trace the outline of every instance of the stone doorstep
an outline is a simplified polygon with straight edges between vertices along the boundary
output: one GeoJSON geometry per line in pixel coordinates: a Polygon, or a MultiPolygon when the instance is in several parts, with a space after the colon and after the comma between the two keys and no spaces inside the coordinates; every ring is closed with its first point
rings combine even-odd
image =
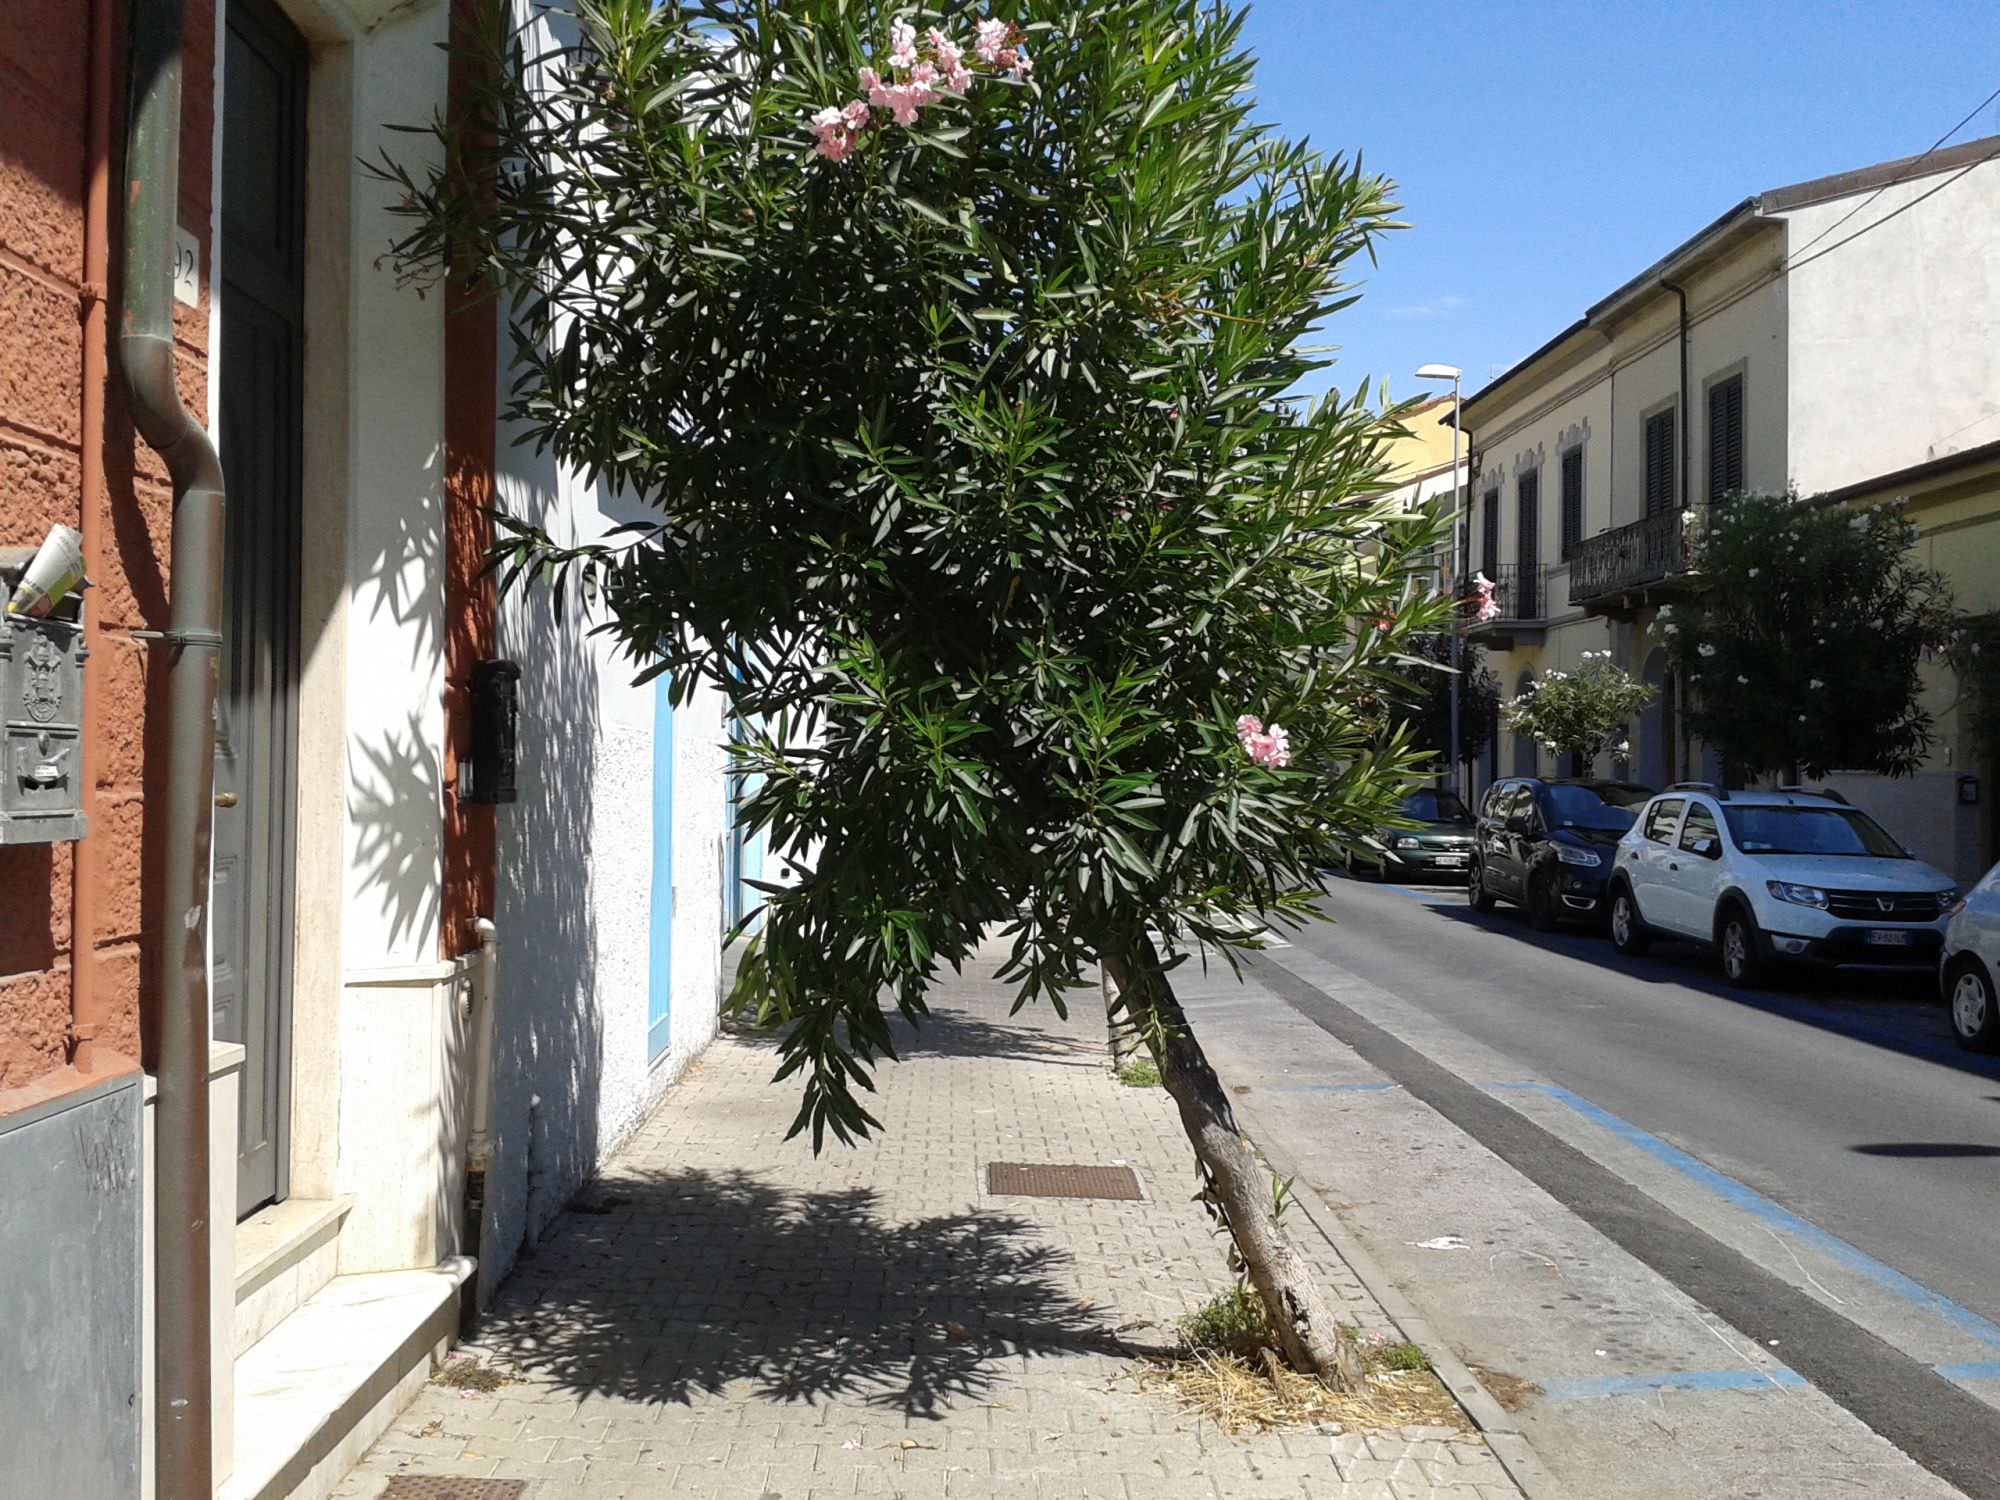
{"type": "Polygon", "coordinates": [[[237,1224],[235,1236],[235,1356],[239,1358],[332,1280],[337,1267],[337,1236],[354,1199],[347,1196],[336,1199],[292,1199],[265,1207],[237,1224]]]}
{"type": "Polygon", "coordinates": [[[460,1286],[475,1268],[470,1258],[456,1257],[433,1269],[334,1276],[235,1362],[235,1472],[218,1490],[218,1500],[317,1500],[331,1492],[349,1468],[423,1386],[457,1330],[460,1286]]]}

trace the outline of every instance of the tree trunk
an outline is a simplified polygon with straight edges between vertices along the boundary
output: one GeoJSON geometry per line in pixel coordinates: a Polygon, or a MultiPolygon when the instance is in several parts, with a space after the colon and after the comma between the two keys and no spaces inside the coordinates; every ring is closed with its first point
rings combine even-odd
{"type": "Polygon", "coordinates": [[[1137,1053],[1139,1046],[1138,1032],[1130,1012],[1123,1002],[1117,983],[1107,966],[1101,969],[1101,989],[1105,1005],[1112,1068],[1114,1072],[1122,1069],[1137,1053]]]}
{"type": "Polygon", "coordinates": [[[1177,1106],[1184,1127],[1285,1358],[1297,1371],[1317,1376],[1337,1390],[1357,1390],[1365,1383],[1366,1367],[1352,1339],[1337,1325],[1305,1262],[1276,1221],[1270,1179],[1237,1128],[1228,1098],[1192,1031],[1148,940],[1141,938],[1119,953],[1106,953],[1102,959],[1132,1024],[1152,1045],[1166,1089],[1177,1106]]]}

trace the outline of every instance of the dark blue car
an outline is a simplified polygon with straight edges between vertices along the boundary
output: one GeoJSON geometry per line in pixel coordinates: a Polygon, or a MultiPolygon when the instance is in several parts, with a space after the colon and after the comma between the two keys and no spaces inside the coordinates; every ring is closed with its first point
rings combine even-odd
{"type": "Polygon", "coordinates": [[[1601,921],[1616,847],[1653,791],[1637,784],[1587,779],[1508,778],[1491,785],[1482,801],[1473,834],[1474,844],[1468,879],[1468,900],[1475,910],[1485,912],[1502,900],[1522,906],[1536,930],[1551,931],[1564,920],[1601,921]]]}

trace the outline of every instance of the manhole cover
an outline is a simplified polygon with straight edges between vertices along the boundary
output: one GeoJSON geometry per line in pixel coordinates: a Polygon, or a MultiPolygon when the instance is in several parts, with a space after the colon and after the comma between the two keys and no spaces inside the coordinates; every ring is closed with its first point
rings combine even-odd
{"type": "Polygon", "coordinates": [[[1066,1165],[990,1162],[987,1171],[988,1193],[1000,1195],[1139,1201],[1143,1198],[1135,1171],[1125,1166],[1066,1165]]]}
{"type": "Polygon", "coordinates": [[[378,1500],[522,1500],[527,1488],[527,1481],[435,1476],[400,1476],[390,1479],[378,1500]]]}

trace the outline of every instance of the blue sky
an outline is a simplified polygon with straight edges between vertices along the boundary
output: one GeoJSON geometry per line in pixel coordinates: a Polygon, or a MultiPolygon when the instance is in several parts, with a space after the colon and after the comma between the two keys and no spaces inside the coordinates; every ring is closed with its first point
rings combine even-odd
{"type": "MultiPolygon", "coordinates": [[[[1873,4],[1771,0],[1664,4],[1649,0],[1469,0],[1423,5],[1386,0],[1253,0],[1247,40],[1259,57],[1260,116],[1324,149],[1353,153],[1398,183],[1408,229],[1383,239],[1362,300],[1330,325],[1341,363],[1319,381],[1350,389],[1360,376],[1389,375],[1394,396],[1415,395],[1414,368],[1431,360],[1462,366],[1468,394],[1578,316],[1584,308],[1737,202],[1761,190],[1924,150],[2000,84],[2000,2],[1881,0],[1873,4]]],[[[1952,140],[2000,133],[2000,103],[1993,104],[1952,140]]]]}

